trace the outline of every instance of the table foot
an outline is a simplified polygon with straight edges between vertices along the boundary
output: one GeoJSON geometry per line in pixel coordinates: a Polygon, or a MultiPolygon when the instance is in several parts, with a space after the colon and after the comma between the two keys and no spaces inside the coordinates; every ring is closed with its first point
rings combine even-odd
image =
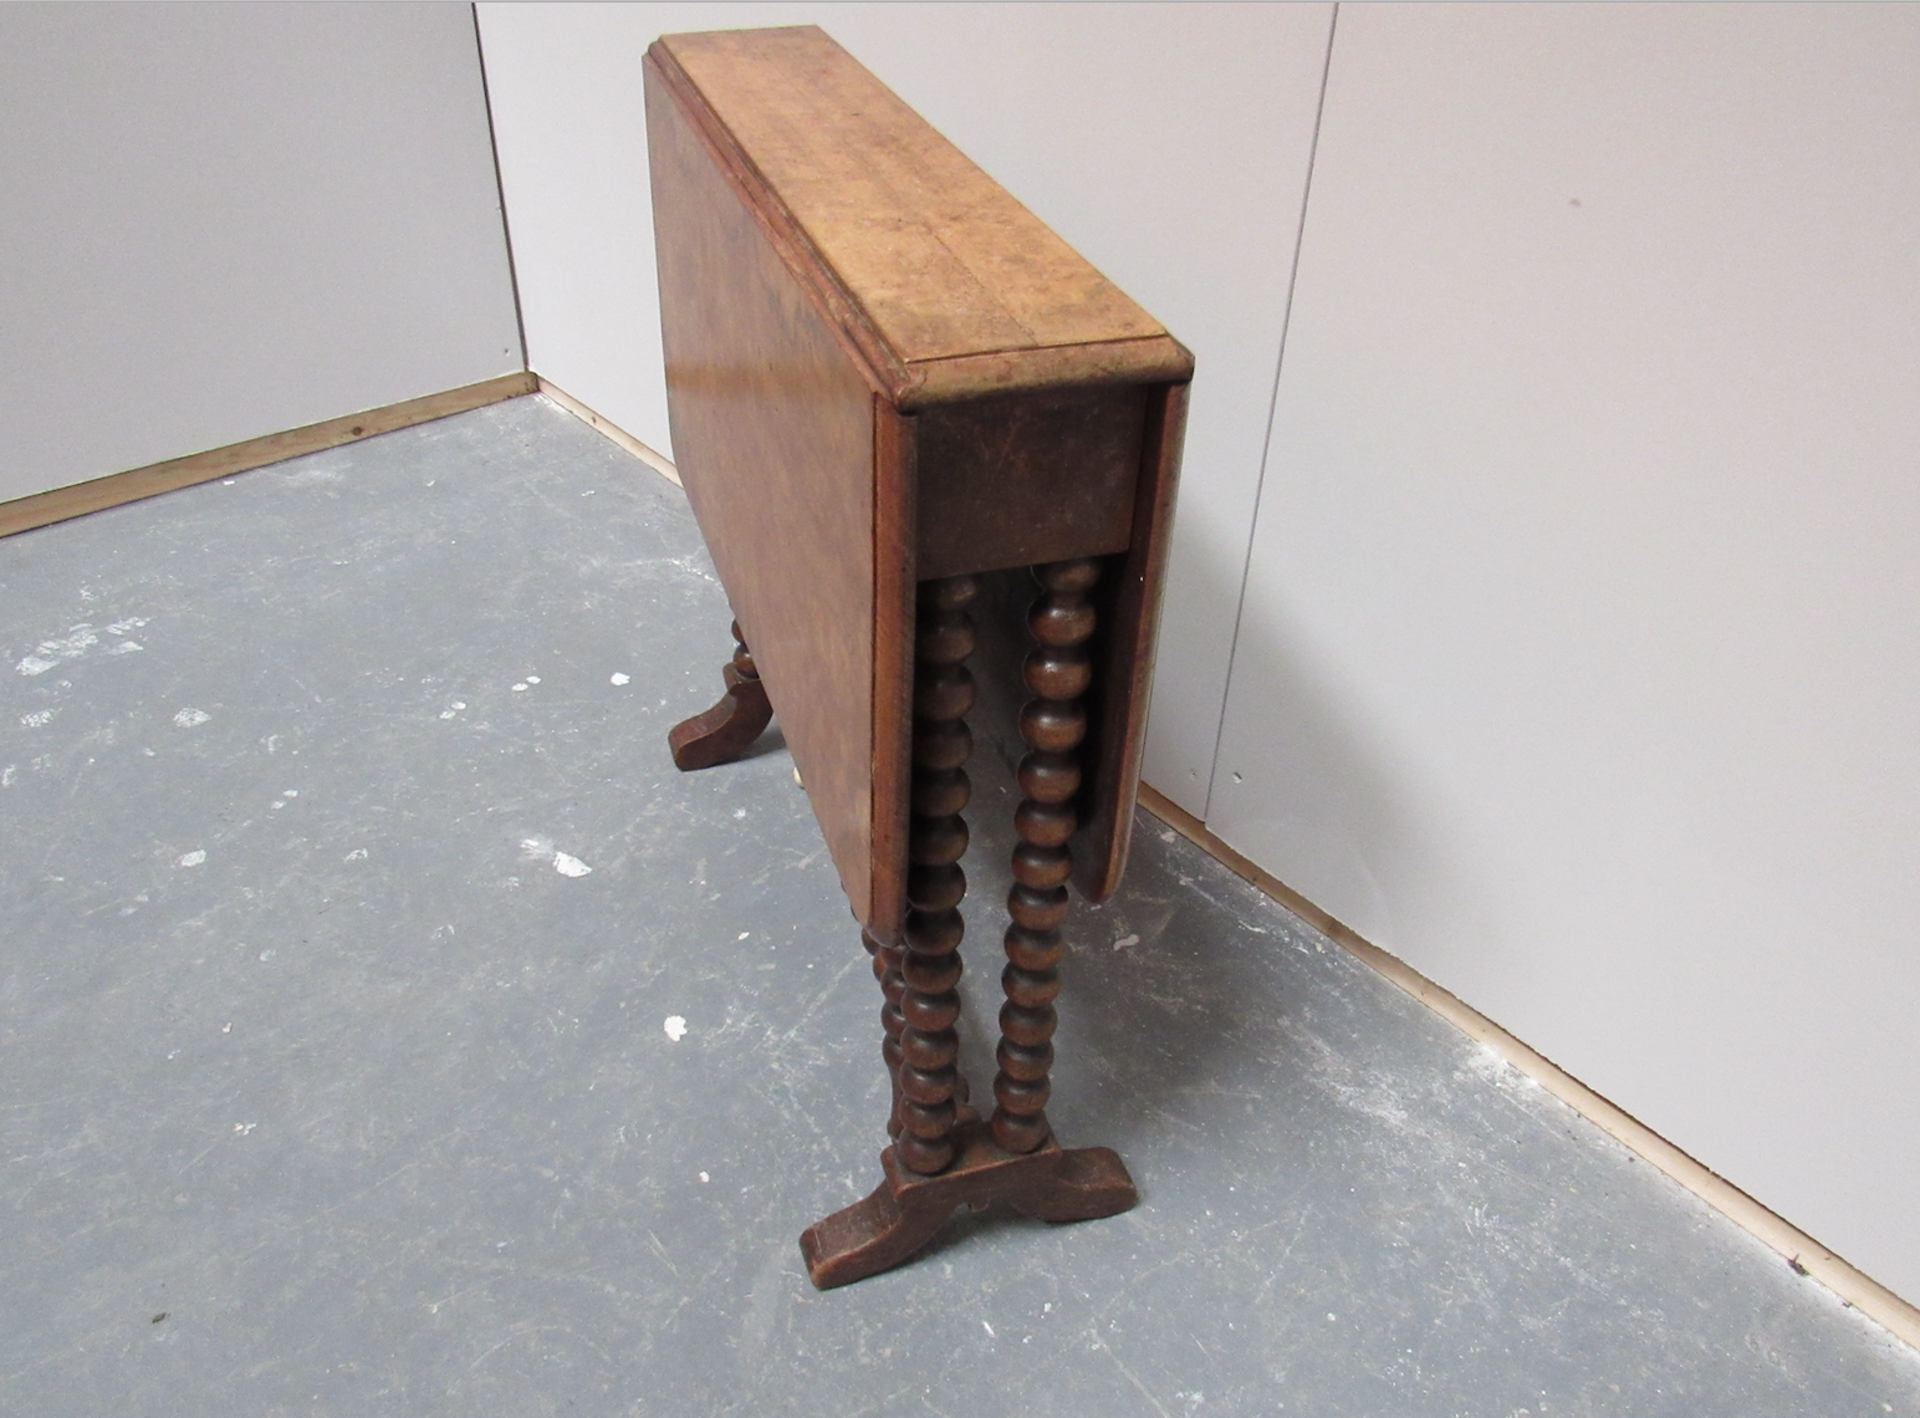
{"type": "Polygon", "coordinates": [[[882,1154],[884,1180],[868,1197],[818,1222],[799,1240],[812,1282],[820,1290],[847,1284],[898,1266],[925,1248],[960,1206],[1004,1201],[1026,1216],[1057,1223],[1096,1219],[1132,1209],[1139,1196],[1120,1156],[1108,1148],[1061,1149],[1051,1138],[1034,1151],[1015,1155],[996,1146],[988,1124],[970,1119],[955,1130],[958,1153],[950,1168],[935,1176],[916,1175],[900,1164],[891,1145],[882,1154]]]}
{"type": "Polygon", "coordinates": [[[766,728],[772,717],[771,705],[736,620],[731,629],[737,645],[732,661],[723,670],[725,693],[715,705],[699,715],[682,722],[670,732],[669,741],[675,766],[684,771],[692,771],[738,760],[766,728]]]}

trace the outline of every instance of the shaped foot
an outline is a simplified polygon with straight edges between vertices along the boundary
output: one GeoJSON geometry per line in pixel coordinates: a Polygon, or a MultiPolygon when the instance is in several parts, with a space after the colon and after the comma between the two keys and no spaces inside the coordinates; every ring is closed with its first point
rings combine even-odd
{"type": "Polygon", "coordinates": [[[676,726],[668,736],[674,762],[681,771],[692,771],[738,760],[767,727],[773,711],[737,622],[732,627],[737,646],[732,662],[724,668],[725,695],[712,708],[676,726]]]}
{"type": "Polygon", "coordinates": [[[821,1290],[847,1284],[898,1266],[926,1247],[959,1207],[1004,1201],[1023,1214],[1049,1222],[1091,1220],[1124,1212],[1137,1204],[1137,1192],[1120,1157],[1108,1148],[1062,1149],[1050,1139],[1034,1152],[1018,1156],[996,1147],[987,1124],[968,1120],[955,1132],[960,1154],[946,1171],[931,1177],[918,1176],[900,1165],[891,1146],[881,1156],[885,1178],[870,1196],[818,1222],[803,1234],[800,1244],[813,1283],[821,1290]]]}

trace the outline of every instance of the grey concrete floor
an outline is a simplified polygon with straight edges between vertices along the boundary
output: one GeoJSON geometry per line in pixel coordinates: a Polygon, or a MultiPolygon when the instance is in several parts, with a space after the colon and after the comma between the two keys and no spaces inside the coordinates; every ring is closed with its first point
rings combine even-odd
{"type": "MultiPolygon", "coordinates": [[[[796,1235],[874,1184],[885,1110],[876,985],[778,737],[744,763],[683,777],[668,762],[666,730],[716,693],[728,612],[681,493],[548,403],[532,397],[0,542],[0,1409],[18,1415],[534,1414],[1667,1415],[1920,1415],[1920,1360],[1875,1326],[1149,817],[1121,897],[1077,916],[1053,1115],[1065,1141],[1118,1147],[1144,1192],[1128,1216],[1057,1229],[990,1212],[962,1218],[919,1264],[824,1296],[805,1281],[796,1235]]],[[[988,1060],[1006,795],[986,760],[972,857],[973,1061],[988,1060]]]]}

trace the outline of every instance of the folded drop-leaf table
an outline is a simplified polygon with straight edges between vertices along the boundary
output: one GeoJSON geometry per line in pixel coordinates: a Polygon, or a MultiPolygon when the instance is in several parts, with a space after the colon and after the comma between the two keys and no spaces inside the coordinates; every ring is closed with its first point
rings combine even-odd
{"type": "Polygon", "coordinates": [[[815,1284],[837,1286],[897,1265],[922,1247],[959,1206],[1001,1201],[1048,1221],[1094,1219],[1134,1205],[1134,1184],[1112,1150],[1060,1147],[1046,1112],[1070,879],[1094,903],[1114,891],[1127,855],[1191,357],[1164,329],[815,27],[665,36],[643,66],[674,457],[736,618],[723,699],[671,735],[676,763],[689,770],[737,759],[776,715],[883,987],[883,1054],[894,1088],[881,1183],[868,1198],[810,1227],[801,1244],[815,1284]],[[989,702],[966,663],[998,627],[975,619],[1004,597],[1011,575],[1024,579],[1026,658],[1009,662],[1022,757],[992,1108],[975,1111],[956,1056],[971,712],[989,702]]]}

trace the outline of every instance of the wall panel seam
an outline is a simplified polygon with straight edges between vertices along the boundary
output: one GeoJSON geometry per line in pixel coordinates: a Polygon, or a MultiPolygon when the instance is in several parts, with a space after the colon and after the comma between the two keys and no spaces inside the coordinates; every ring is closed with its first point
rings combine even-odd
{"type": "Polygon", "coordinates": [[[521,368],[531,371],[532,365],[517,270],[518,265],[504,191],[499,152],[499,145],[485,55],[485,50],[476,1],[468,6],[472,23],[475,51],[479,69],[483,107],[486,120],[503,244],[508,265],[510,292],[514,307],[521,368]]]}
{"type": "Polygon", "coordinates": [[[1330,10],[1325,52],[1299,207],[1268,408],[1241,570],[1227,665],[1211,753],[1202,820],[1211,815],[1212,800],[1220,766],[1220,755],[1251,570],[1251,566],[1272,443],[1273,426],[1296,288],[1337,29],[1340,5],[1336,0],[1330,10]]]}

